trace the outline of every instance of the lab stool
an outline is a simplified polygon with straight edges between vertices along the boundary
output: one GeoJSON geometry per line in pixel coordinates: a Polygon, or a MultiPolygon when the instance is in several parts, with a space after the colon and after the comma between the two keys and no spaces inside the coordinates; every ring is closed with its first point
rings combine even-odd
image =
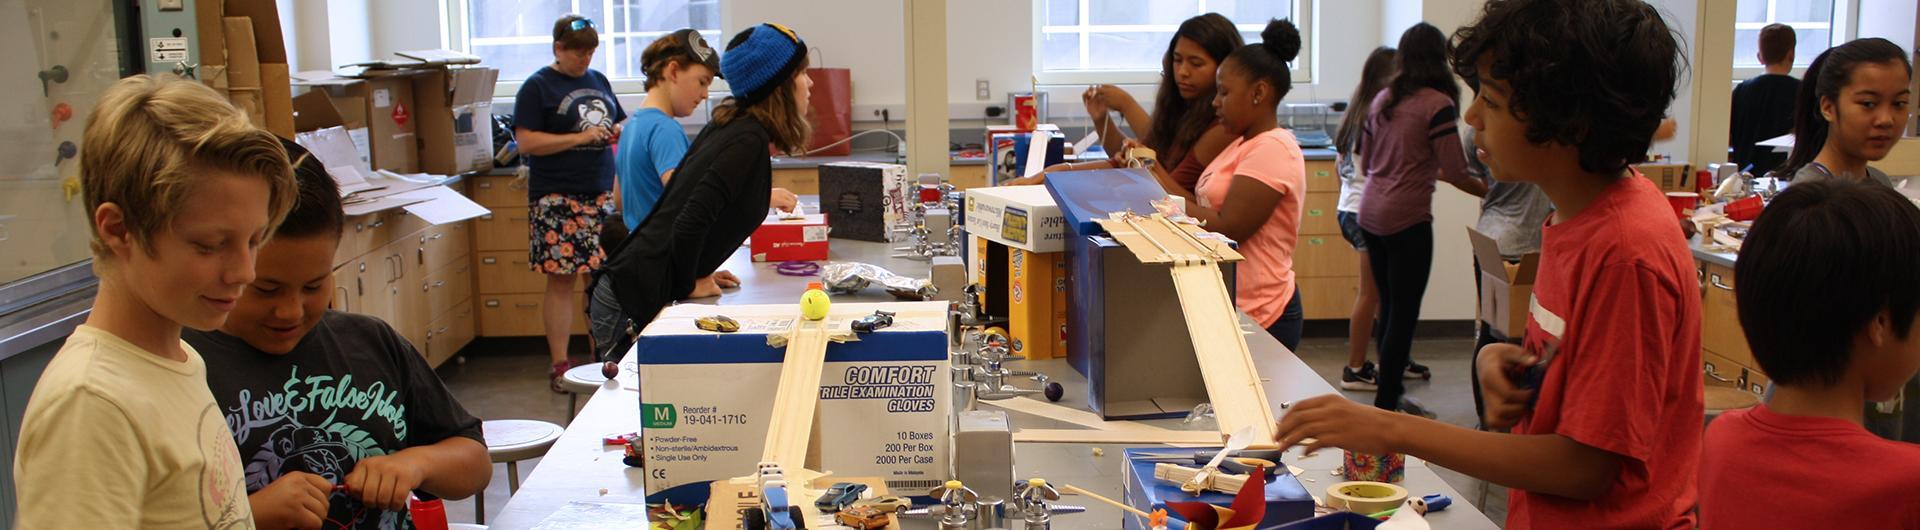
{"type": "MultiPolygon", "coordinates": [[[[517,492],[519,480],[517,462],[543,456],[553,445],[564,431],[560,426],[548,422],[533,420],[491,420],[483,422],[482,427],[490,459],[493,464],[505,463],[507,467],[510,496],[517,492]]],[[[474,496],[476,511],[476,523],[484,524],[484,491],[474,496]]]]}
{"type": "Polygon", "coordinates": [[[567,421],[569,425],[577,413],[578,398],[583,395],[590,396],[608,380],[602,373],[602,363],[592,363],[574,367],[565,372],[561,380],[561,387],[569,393],[569,406],[567,414],[567,421]]]}

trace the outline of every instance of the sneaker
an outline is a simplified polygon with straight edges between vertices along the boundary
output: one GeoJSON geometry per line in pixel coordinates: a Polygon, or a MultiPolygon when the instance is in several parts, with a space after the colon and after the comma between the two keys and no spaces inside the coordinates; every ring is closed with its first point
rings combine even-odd
{"type": "Polygon", "coordinates": [[[555,393],[564,394],[568,393],[566,389],[560,384],[567,371],[573,367],[573,365],[570,360],[564,360],[552,364],[550,371],[550,390],[555,393]]]}
{"type": "Polygon", "coordinates": [[[1348,367],[1342,367],[1342,379],[1340,385],[1343,390],[1369,392],[1377,391],[1377,377],[1375,364],[1367,362],[1358,370],[1348,367]]]}
{"type": "Polygon", "coordinates": [[[1437,419],[1437,415],[1412,398],[1408,397],[1402,397],[1399,412],[1431,419],[1437,419]]]}
{"type": "Polygon", "coordinates": [[[1432,376],[1431,371],[1429,367],[1409,360],[1406,370],[1405,377],[1413,379],[1430,380],[1432,376]]]}

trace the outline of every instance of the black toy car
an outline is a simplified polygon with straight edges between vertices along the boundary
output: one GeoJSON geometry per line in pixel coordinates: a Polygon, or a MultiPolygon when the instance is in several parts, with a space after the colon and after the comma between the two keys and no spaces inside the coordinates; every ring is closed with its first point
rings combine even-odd
{"type": "Polygon", "coordinates": [[[894,322],[895,313],[883,311],[875,311],[874,314],[866,316],[852,322],[851,327],[855,332],[862,333],[871,333],[883,328],[890,327],[894,322]]]}

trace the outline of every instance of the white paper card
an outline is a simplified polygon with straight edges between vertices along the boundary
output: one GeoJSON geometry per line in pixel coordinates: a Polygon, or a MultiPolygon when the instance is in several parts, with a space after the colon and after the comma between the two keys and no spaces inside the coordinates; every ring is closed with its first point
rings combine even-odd
{"type": "Polygon", "coordinates": [[[435,186],[396,195],[395,197],[406,199],[425,199],[425,201],[405,206],[406,211],[436,225],[456,222],[479,217],[491,213],[488,209],[445,186],[435,186]]]}

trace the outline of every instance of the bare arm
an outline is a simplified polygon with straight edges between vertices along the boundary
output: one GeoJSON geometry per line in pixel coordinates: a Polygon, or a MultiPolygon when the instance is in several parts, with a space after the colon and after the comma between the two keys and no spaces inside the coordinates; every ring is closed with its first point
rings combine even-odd
{"type": "Polygon", "coordinates": [[[1442,171],[1439,175],[1439,179],[1466,193],[1478,197],[1484,198],[1488,192],[1489,188],[1486,182],[1469,174],[1461,173],[1453,173],[1442,171]]]}
{"type": "Polygon", "coordinates": [[[1328,446],[1369,453],[1402,452],[1460,472],[1511,488],[1581,500],[1591,500],[1607,493],[1625,457],[1585,445],[1559,434],[1527,435],[1478,431],[1358,404],[1336,394],[1308,399],[1293,407],[1280,421],[1278,442],[1284,447],[1293,445],[1308,437],[1318,438],[1308,451],[1328,446]]]}
{"type": "MultiPolygon", "coordinates": [[[[1226,131],[1224,127],[1216,125],[1210,128],[1200,136],[1192,147],[1191,153],[1195,156],[1198,162],[1203,166],[1209,164],[1235,140],[1235,136],[1226,131]]],[[[1169,161],[1176,166],[1180,161],[1169,161]]]]}
{"type": "Polygon", "coordinates": [[[543,156],[555,154],[589,142],[595,139],[597,134],[604,134],[605,128],[597,128],[570,134],[558,134],[535,131],[523,128],[515,128],[515,140],[520,151],[524,154],[535,156],[543,156]]]}
{"type": "Polygon", "coordinates": [[[453,436],[430,445],[409,448],[394,454],[404,455],[422,468],[425,477],[419,488],[444,499],[459,499],[469,497],[483,490],[490,481],[492,469],[486,446],[474,440],[459,436],[453,436]]]}
{"type": "MultiPolygon", "coordinates": [[[[1190,198],[1186,206],[1187,215],[1203,221],[1207,230],[1220,233],[1237,241],[1246,241],[1265,224],[1283,196],[1281,192],[1253,177],[1242,175],[1234,175],[1224,203],[1212,208],[1200,206],[1190,198]]],[[[1169,179],[1160,179],[1163,187],[1175,184],[1169,179]]],[[[1155,173],[1165,174],[1156,167],[1155,173]]]]}

